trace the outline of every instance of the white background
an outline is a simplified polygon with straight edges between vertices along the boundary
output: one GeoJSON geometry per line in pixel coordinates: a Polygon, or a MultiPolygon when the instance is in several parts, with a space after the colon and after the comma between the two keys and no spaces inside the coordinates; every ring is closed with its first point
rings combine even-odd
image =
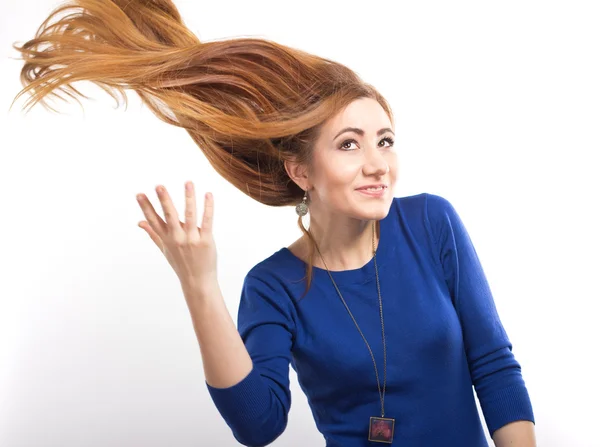
{"type": "MultiPolygon", "coordinates": [[[[449,198],[461,215],[481,258],[534,405],[538,446],[600,447],[597,431],[600,396],[598,360],[599,240],[600,61],[600,5],[594,1],[410,1],[304,1],[302,5],[278,1],[181,1],[176,2],[188,26],[203,40],[245,36],[264,37],[345,63],[388,97],[395,113],[400,174],[395,196],[429,192],[449,198]]],[[[253,265],[300,236],[293,208],[269,208],[253,201],[217,176],[186,132],[158,121],[132,94],[129,109],[114,109],[114,102],[97,87],[86,88],[95,99],[82,105],[57,103],[62,113],[57,116],[37,106],[28,116],[21,112],[22,101],[9,110],[11,101],[20,88],[17,55],[10,43],[29,39],[57,2],[46,0],[1,0],[0,37],[0,238],[0,445],[4,447],[157,446],[237,445],[206,391],[199,349],[177,277],[137,221],[144,219],[134,195],[144,191],[158,207],[154,186],[164,184],[182,213],[184,181],[193,179],[199,195],[212,190],[216,201],[215,229],[219,256],[220,283],[231,314],[236,315],[243,277],[253,265]]],[[[293,401],[287,430],[273,446],[312,446],[325,445],[291,369],[293,401]]]]}

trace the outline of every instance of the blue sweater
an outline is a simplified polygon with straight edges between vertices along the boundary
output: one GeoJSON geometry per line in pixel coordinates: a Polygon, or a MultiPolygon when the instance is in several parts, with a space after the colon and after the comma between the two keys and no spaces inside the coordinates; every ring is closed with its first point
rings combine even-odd
{"type": "MultiPolygon", "coordinates": [[[[465,227],[455,209],[447,199],[433,194],[422,194],[394,199],[388,215],[380,221],[380,239],[377,252],[387,345],[387,388],[385,398],[386,417],[396,418],[393,445],[405,447],[487,447],[474,396],[473,385],[481,405],[489,433],[517,419],[534,421],[533,411],[519,365],[512,352],[512,346],[500,320],[481,263],[465,227]]],[[[248,446],[264,446],[275,440],[285,429],[291,402],[289,383],[289,364],[296,371],[300,386],[307,397],[317,428],[325,437],[327,447],[355,447],[381,444],[368,441],[370,416],[380,416],[380,403],[373,362],[366,346],[324,269],[314,267],[312,287],[303,299],[305,264],[285,247],[252,268],[244,280],[238,316],[238,329],[253,361],[253,370],[238,384],[224,389],[207,386],[215,405],[239,442],[248,446]]],[[[373,258],[360,269],[332,272],[333,277],[373,351],[382,381],[383,375],[383,350],[374,263],[373,258]]]]}

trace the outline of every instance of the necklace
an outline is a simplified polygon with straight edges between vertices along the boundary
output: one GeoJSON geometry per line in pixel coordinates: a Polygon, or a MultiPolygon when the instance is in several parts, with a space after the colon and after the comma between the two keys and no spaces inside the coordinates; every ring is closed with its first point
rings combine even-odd
{"type": "Polygon", "coordinates": [[[371,348],[352,313],[351,312],[333,278],[319,249],[317,243],[315,245],[330,278],[341,300],[353,321],[364,341],[370,353],[374,366],[381,406],[381,417],[371,417],[369,425],[369,441],[392,444],[395,421],[395,418],[385,418],[384,402],[386,385],[386,362],[387,358],[383,314],[382,300],[381,296],[375,246],[375,221],[373,221],[372,228],[372,244],[377,286],[382,333],[384,359],[383,376],[383,392],[380,383],[376,362],[371,348]]]}

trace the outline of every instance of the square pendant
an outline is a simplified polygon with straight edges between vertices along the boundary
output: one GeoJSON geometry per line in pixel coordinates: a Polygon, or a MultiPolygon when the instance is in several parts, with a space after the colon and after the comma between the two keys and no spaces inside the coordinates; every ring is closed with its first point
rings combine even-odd
{"type": "Polygon", "coordinates": [[[391,418],[371,417],[370,419],[369,434],[369,441],[391,444],[393,439],[395,419],[391,418]]]}

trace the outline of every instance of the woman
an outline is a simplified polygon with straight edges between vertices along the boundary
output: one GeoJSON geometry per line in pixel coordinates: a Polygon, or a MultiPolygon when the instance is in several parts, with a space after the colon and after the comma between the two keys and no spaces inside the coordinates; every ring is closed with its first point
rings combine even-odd
{"type": "Polygon", "coordinates": [[[481,264],[462,221],[449,201],[432,193],[394,199],[392,193],[397,175],[393,115],[385,99],[344,65],[265,40],[247,39],[202,43],[185,27],[174,5],[166,0],[81,0],[56,10],[41,26],[35,38],[17,48],[26,60],[21,76],[32,105],[62,91],[75,98],[79,93],[71,83],[90,79],[112,94],[132,88],[160,119],[187,130],[214,168],[240,190],[259,202],[273,206],[295,205],[302,237],[254,266],[245,278],[236,327],[228,313],[217,281],[216,248],[212,235],[213,197],[206,194],[201,228],[196,227],[196,196],[192,182],[186,184],[185,222],[180,222],[167,190],[156,188],[166,219],[161,219],[143,193],[137,197],[147,220],[139,223],[163,253],[180,279],[201,350],[207,386],[214,403],[240,443],[249,446],[268,445],[284,431],[290,406],[289,365],[293,366],[327,446],[363,446],[380,443],[408,446],[487,446],[473,393],[474,386],[496,446],[534,446],[533,413],[528,393],[496,309],[481,264]],[[302,222],[307,212],[310,220],[308,230],[302,222]]]}

